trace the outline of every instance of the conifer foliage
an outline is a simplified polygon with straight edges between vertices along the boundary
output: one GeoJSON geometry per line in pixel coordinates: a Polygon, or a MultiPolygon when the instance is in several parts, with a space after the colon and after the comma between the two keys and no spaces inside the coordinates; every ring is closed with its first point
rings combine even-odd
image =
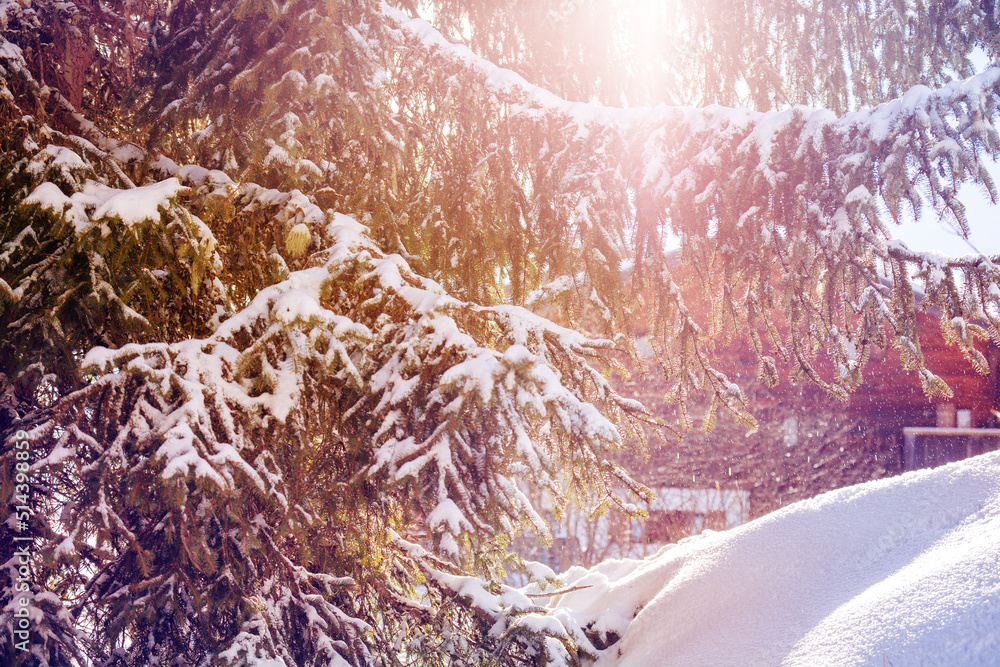
{"type": "MultiPolygon", "coordinates": [[[[492,3],[438,2],[425,7],[479,55],[409,13],[385,4],[310,0],[0,1],[0,432],[4,501],[13,509],[0,529],[0,655],[5,665],[341,665],[573,664],[606,648],[606,636],[538,603],[558,583],[545,567],[520,561],[507,547],[521,530],[549,531],[529,500],[528,485],[545,490],[558,506],[572,496],[628,511],[649,492],[613,462],[615,451],[661,428],[640,404],[617,395],[610,377],[635,357],[635,331],[645,327],[686,427],[685,396],[705,391],[712,408],[731,410],[752,426],[741,388],[711,364],[712,346],[744,330],[767,383],[786,371],[844,395],[859,384],[870,349],[896,345],[931,395],[951,390],[924,366],[915,326],[913,273],[952,341],[982,370],[976,339],[1000,339],[1000,257],[949,258],[915,252],[889,239],[886,224],[928,199],[964,231],[969,223],[955,192],[960,182],[974,180],[996,195],[982,158],[996,154],[1000,67],[963,80],[973,47],[995,56],[998,10],[989,0],[925,9],[922,3],[737,3],[730,9],[755,28],[745,50],[689,51],[715,79],[670,79],[698,101],[742,102],[748,90],[758,108],[619,108],[586,101],[670,101],[678,96],[639,80],[613,87],[579,41],[555,46],[530,18],[572,24],[589,10],[591,33],[604,3],[516,3],[506,19],[492,3]],[[700,321],[664,247],[672,235],[710,319],[700,321]],[[895,51],[899,35],[918,35],[926,56],[917,67],[895,51]],[[853,103],[881,104],[844,113],[783,105],[789,101],[824,102],[839,112],[853,103]],[[749,76],[748,57],[767,62],[772,79],[749,76]],[[840,43],[798,56],[820,33],[840,43]],[[515,569],[532,581],[524,590],[505,583],[515,569]],[[791,329],[784,339],[773,324],[780,316],[791,329]]],[[[725,44],[725,18],[692,13],[686,24],[725,44]]]]}

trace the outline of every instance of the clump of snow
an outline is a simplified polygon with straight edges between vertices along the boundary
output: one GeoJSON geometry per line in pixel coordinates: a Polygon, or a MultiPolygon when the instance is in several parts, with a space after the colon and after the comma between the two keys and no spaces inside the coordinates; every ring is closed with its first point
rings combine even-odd
{"type": "Polygon", "coordinates": [[[793,505],[733,530],[701,535],[667,547],[651,559],[609,561],[589,570],[574,567],[562,576],[568,587],[580,587],[554,600],[555,613],[568,613],[580,627],[619,641],[601,652],[595,667],[623,667],[681,665],[827,665],[1000,664],[1000,453],[992,453],[942,467],[835,491],[793,505]]]}
{"type": "MultiPolygon", "coordinates": [[[[77,234],[85,234],[98,221],[117,217],[128,227],[145,221],[159,219],[162,210],[167,209],[173,199],[186,190],[175,177],[141,187],[124,190],[118,190],[90,180],[84,183],[81,190],[68,197],[52,182],[41,182],[22,203],[27,206],[33,205],[65,216],[66,220],[72,224],[77,234]]],[[[104,233],[108,232],[107,225],[103,225],[104,233]]],[[[203,231],[211,237],[207,227],[203,231]]]]}
{"type": "Polygon", "coordinates": [[[79,173],[86,173],[90,168],[79,155],[65,147],[50,144],[40,151],[27,166],[28,173],[38,176],[47,173],[59,173],[67,180],[73,183],[73,175],[79,173]]]}
{"type": "Polygon", "coordinates": [[[176,178],[169,178],[165,180],[134,189],[116,191],[104,200],[97,208],[93,215],[94,219],[99,219],[105,217],[118,217],[127,225],[133,225],[148,220],[160,218],[160,209],[165,209],[169,206],[169,202],[186,189],[180,183],[176,178]]]}

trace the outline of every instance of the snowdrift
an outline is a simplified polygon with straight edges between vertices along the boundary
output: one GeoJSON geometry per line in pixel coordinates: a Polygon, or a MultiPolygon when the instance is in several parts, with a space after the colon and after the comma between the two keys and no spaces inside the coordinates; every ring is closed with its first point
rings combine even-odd
{"type": "Polygon", "coordinates": [[[1000,451],[942,467],[834,491],[796,504],[727,532],[704,534],[667,547],[650,559],[609,561],[591,569],[573,568],[562,576],[569,586],[584,587],[553,600],[553,606],[590,630],[598,646],[621,638],[603,651],[595,667],[636,667],[712,665],[1000,665],[1000,456],[1000,451]]]}

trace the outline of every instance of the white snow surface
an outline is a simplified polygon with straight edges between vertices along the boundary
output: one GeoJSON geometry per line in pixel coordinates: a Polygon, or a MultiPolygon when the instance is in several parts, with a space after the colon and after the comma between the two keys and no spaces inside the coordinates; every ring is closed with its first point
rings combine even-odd
{"type": "Polygon", "coordinates": [[[594,667],[651,667],[673,665],[1000,665],[1000,451],[949,465],[838,490],[793,505],[729,531],[703,534],[666,547],[650,559],[608,561],[588,570],[573,568],[562,576],[568,586],[588,586],[555,599],[556,612],[568,612],[579,625],[623,635],[621,640],[602,652],[594,667]]]}
{"type": "MultiPolygon", "coordinates": [[[[118,190],[90,180],[85,181],[81,190],[68,197],[55,184],[46,181],[39,184],[24,201],[24,205],[36,205],[45,210],[65,215],[78,234],[85,234],[94,223],[105,218],[118,218],[128,227],[159,218],[161,209],[169,208],[171,201],[187,189],[175,177],[128,190],[118,190]]],[[[73,159],[81,159],[66,148],[48,146],[56,149],[60,164],[74,164],[73,159]]],[[[207,227],[199,223],[209,235],[207,227]]]]}

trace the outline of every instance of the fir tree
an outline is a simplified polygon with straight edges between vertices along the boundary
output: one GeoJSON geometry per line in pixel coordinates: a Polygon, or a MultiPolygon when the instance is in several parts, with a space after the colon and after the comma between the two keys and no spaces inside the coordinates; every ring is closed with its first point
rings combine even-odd
{"type": "Polygon", "coordinates": [[[26,520],[15,510],[0,529],[4,558],[0,651],[4,664],[75,665],[219,664],[316,665],[572,664],[604,647],[603,638],[531,597],[558,584],[545,568],[521,562],[507,547],[525,529],[548,533],[526,490],[543,488],[558,505],[573,495],[630,512],[649,493],[613,461],[616,450],[664,428],[640,404],[617,395],[610,377],[635,358],[635,327],[645,323],[685,428],[687,395],[703,391],[714,411],[728,408],[752,426],[741,388],[712,365],[712,347],[745,330],[765,383],[787,371],[843,396],[859,384],[870,350],[897,346],[930,395],[951,390],[924,366],[915,324],[914,276],[953,342],[983,371],[976,339],[1000,340],[1000,257],[947,258],[913,251],[891,239],[886,225],[927,200],[966,231],[957,184],[975,180],[996,195],[982,157],[996,154],[1000,67],[967,78],[974,47],[996,56],[998,11],[992,2],[726,3],[725,14],[681,4],[657,15],[676,57],[654,74],[635,65],[621,35],[637,35],[646,17],[594,3],[431,3],[437,23],[473,50],[385,4],[262,0],[65,2],[0,0],[0,323],[0,423],[4,501],[33,510],[26,520]],[[675,234],[695,284],[678,283],[664,242],[675,234]],[[17,647],[21,598],[29,604],[30,653],[17,647]],[[520,569],[533,580],[528,590],[506,585],[505,573],[520,569]],[[709,303],[710,321],[700,321],[686,303],[693,297],[709,303]],[[615,107],[665,101],[730,107],[615,107]],[[578,41],[557,29],[568,23],[588,27],[578,41]],[[15,553],[30,536],[28,566],[15,553]]]}

